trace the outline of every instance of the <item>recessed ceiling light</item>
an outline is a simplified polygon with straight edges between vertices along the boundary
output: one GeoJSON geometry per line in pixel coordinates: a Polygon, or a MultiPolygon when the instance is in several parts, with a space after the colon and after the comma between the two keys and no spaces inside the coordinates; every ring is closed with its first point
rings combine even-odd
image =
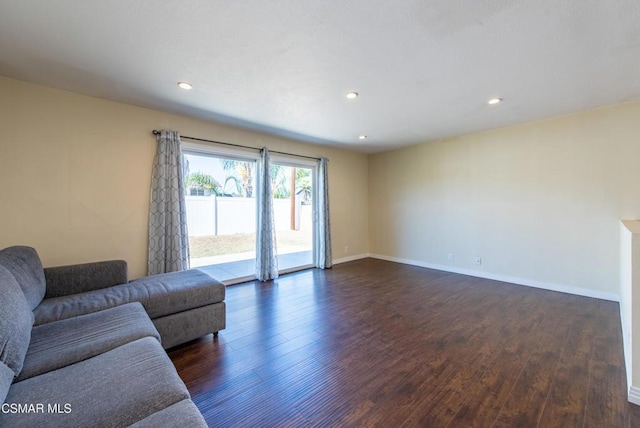
{"type": "Polygon", "coordinates": [[[190,83],[186,82],[178,82],[178,86],[183,89],[188,90],[192,89],[193,87],[190,83]]]}
{"type": "Polygon", "coordinates": [[[363,140],[364,140],[368,137],[365,135],[360,135],[359,134],[358,139],[363,140]]]}
{"type": "Polygon", "coordinates": [[[503,101],[503,99],[501,98],[496,97],[488,100],[488,104],[490,105],[494,105],[499,103],[503,101]]]}
{"type": "Polygon", "coordinates": [[[346,93],[346,97],[349,99],[354,99],[358,97],[360,95],[357,92],[353,91],[346,93]]]}

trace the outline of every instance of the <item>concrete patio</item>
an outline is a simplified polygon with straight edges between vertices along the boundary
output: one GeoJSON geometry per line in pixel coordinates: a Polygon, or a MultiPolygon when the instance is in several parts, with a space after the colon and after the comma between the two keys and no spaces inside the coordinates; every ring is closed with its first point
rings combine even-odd
{"type": "MultiPolygon", "coordinates": [[[[226,256],[211,257],[195,259],[191,259],[191,267],[197,267],[222,282],[226,285],[230,285],[255,279],[255,257],[254,253],[246,253],[246,254],[226,256]],[[248,257],[244,259],[232,261],[234,257],[248,257]]],[[[278,265],[280,272],[288,272],[313,267],[313,251],[304,251],[278,255],[278,265]]]]}

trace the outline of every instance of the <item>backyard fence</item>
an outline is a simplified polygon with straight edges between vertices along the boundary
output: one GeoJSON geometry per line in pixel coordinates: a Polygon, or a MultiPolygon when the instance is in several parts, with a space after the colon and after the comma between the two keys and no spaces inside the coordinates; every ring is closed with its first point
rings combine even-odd
{"type": "MultiPolygon", "coordinates": [[[[256,198],[204,196],[186,196],[187,221],[189,236],[201,236],[224,235],[242,233],[256,233],[256,198]]],[[[275,226],[277,230],[286,230],[291,229],[291,199],[274,199],[274,210],[275,226]]],[[[295,210],[295,230],[310,230],[312,223],[312,206],[308,204],[303,204],[300,199],[296,197],[295,210]]]]}

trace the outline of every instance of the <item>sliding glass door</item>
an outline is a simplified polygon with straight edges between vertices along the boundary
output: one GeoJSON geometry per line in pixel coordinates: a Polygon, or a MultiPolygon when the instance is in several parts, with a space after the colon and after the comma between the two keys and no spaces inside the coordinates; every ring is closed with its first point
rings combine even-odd
{"type": "Polygon", "coordinates": [[[256,165],[256,160],[187,152],[185,156],[186,164],[185,184],[191,267],[209,267],[209,273],[220,280],[250,277],[254,274],[256,231],[256,198],[254,193],[256,165]]]}
{"type": "MultiPolygon", "coordinates": [[[[202,268],[221,282],[232,283],[254,278],[255,272],[257,213],[256,197],[257,155],[253,157],[244,153],[209,152],[205,150],[186,148],[185,153],[186,168],[185,181],[191,267],[202,268]]],[[[273,192],[274,219],[279,271],[283,273],[314,266],[314,242],[315,184],[316,169],[315,162],[292,162],[288,159],[272,158],[270,175],[273,192]]]]}
{"type": "Polygon", "coordinates": [[[313,266],[314,232],[313,222],[314,212],[314,185],[315,167],[313,166],[273,162],[271,168],[274,214],[276,233],[278,264],[280,271],[289,271],[313,266]]]}

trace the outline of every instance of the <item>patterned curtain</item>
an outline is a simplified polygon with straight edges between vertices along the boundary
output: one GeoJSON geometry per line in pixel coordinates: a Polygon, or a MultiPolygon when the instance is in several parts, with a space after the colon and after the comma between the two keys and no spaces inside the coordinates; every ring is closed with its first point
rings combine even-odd
{"type": "Polygon", "coordinates": [[[317,233],[316,266],[321,269],[332,268],[331,239],[329,204],[328,177],[327,166],[328,168],[328,158],[322,157],[318,162],[318,210],[317,233]]]}
{"type": "Polygon", "coordinates": [[[270,170],[269,152],[266,147],[261,150],[261,156],[258,167],[257,193],[258,219],[256,239],[256,278],[261,281],[267,281],[278,277],[278,269],[275,231],[270,170]]]}
{"type": "Polygon", "coordinates": [[[189,268],[189,255],[184,182],[184,166],[179,133],[174,131],[163,130],[156,136],[157,142],[157,149],[153,166],[151,189],[149,224],[148,275],[184,270],[189,268]]]}

